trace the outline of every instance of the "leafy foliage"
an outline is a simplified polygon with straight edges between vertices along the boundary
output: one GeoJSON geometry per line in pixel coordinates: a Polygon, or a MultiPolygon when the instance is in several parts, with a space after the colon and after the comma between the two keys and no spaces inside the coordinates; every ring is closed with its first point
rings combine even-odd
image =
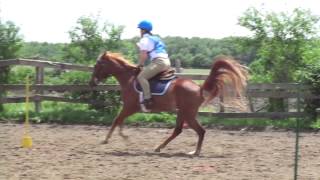
{"type": "Polygon", "coordinates": [[[8,84],[25,84],[26,79],[27,75],[30,77],[32,83],[34,81],[35,77],[35,72],[34,68],[29,67],[17,66],[16,67],[12,67],[9,73],[8,74],[8,84]]]}
{"type": "MultiPolygon", "coordinates": [[[[260,11],[254,8],[249,8],[239,20],[239,24],[254,32],[254,38],[251,43],[258,48],[255,61],[250,66],[254,78],[253,80],[257,82],[271,82],[275,83],[294,82],[296,73],[302,68],[306,66],[306,62],[304,56],[311,41],[315,36],[318,30],[317,24],[320,20],[319,17],[312,15],[310,11],[295,9],[292,14],[284,13],[264,12],[260,10],[260,11]]],[[[283,111],[287,108],[283,99],[278,99],[270,98],[270,104],[269,111],[283,111]]]]}
{"type": "MultiPolygon", "coordinates": [[[[69,33],[71,39],[71,43],[66,47],[66,58],[70,61],[85,64],[93,63],[101,52],[107,50],[114,51],[118,51],[123,45],[121,39],[121,35],[123,31],[123,26],[116,26],[105,22],[101,28],[100,26],[99,19],[94,17],[86,17],[84,16],[79,18],[77,22],[77,26],[72,30],[69,33]]],[[[108,92],[82,92],[72,93],[72,98],[77,98],[86,97],[98,100],[106,100],[110,103],[113,103],[114,106],[105,107],[97,104],[92,104],[91,107],[101,110],[112,112],[117,111],[120,105],[120,96],[119,92],[110,91],[108,92]]],[[[79,79],[72,79],[73,83],[80,83],[79,79]]],[[[74,78],[78,78],[80,76],[73,76],[74,78]]],[[[86,81],[87,82],[89,78],[87,78],[86,81]]]]}
{"type": "Polygon", "coordinates": [[[77,25],[73,30],[69,31],[69,34],[71,39],[71,43],[66,47],[65,52],[66,50],[66,55],[65,59],[67,59],[72,62],[75,62],[87,64],[95,60],[102,51],[108,50],[112,51],[117,50],[122,46],[121,35],[123,31],[123,26],[116,26],[112,24],[109,24],[106,22],[100,27],[99,19],[94,17],[89,17],[83,16],[78,19],[77,25]]]}
{"type": "Polygon", "coordinates": [[[9,21],[4,23],[1,22],[1,18],[0,21],[0,59],[5,59],[14,58],[17,52],[21,47],[21,44],[22,40],[19,34],[19,29],[14,23],[9,21]]]}
{"type": "MultiPolygon", "coordinates": [[[[16,52],[20,49],[22,40],[20,36],[19,35],[19,28],[15,26],[16,25],[12,22],[8,21],[9,22],[2,23],[1,18],[0,21],[0,60],[4,59],[8,59],[16,57],[16,52]]],[[[9,67],[0,67],[0,83],[4,83],[4,84],[8,82],[8,76],[10,69],[9,67]]],[[[3,95],[3,92],[0,91],[0,99],[3,95]]],[[[0,111],[3,110],[3,107],[0,103],[0,111]]]]}
{"type": "MultiPolygon", "coordinates": [[[[164,37],[172,63],[174,65],[176,59],[180,59],[183,68],[196,68],[207,69],[211,67],[213,57],[222,54],[231,55],[245,64],[250,64],[255,56],[256,48],[249,43],[251,39],[244,37],[229,37],[221,39],[197,38],[168,37],[164,37]]],[[[112,41],[111,41],[102,45],[106,47],[99,47],[91,57],[82,57],[84,54],[84,50],[77,43],[65,44],[40,43],[36,42],[25,42],[18,53],[19,57],[34,58],[38,58],[71,63],[84,64],[93,64],[93,60],[95,60],[101,51],[110,50],[122,53],[127,59],[136,63],[138,62],[137,49],[135,44],[138,40],[138,36],[134,38],[121,40],[114,45],[110,45],[112,41]]]]}
{"type": "Polygon", "coordinates": [[[37,42],[24,42],[23,41],[22,46],[18,52],[17,53],[18,57],[23,58],[41,59],[45,59],[54,61],[63,62],[64,60],[65,54],[64,49],[67,45],[68,44],[60,43],[54,43],[56,44],[44,42],[43,43],[37,42]]]}
{"type": "MultiPolygon", "coordinates": [[[[312,94],[320,96],[320,61],[319,59],[319,63],[315,64],[311,66],[307,66],[304,72],[306,72],[305,73],[302,80],[305,84],[310,85],[312,94]]],[[[310,121],[316,120],[316,115],[317,117],[316,110],[318,108],[320,108],[320,103],[319,99],[312,99],[314,100],[307,99],[306,101],[306,105],[305,110],[310,116],[310,121]]]]}
{"type": "Polygon", "coordinates": [[[233,56],[245,63],[248,64],[251,62],[251,58],[253,50],[249,48],[245,48],[245,44],[247,44],[248,38],[242,37],[231,37],[220,39],[215,39],[192,37],[194,38],[170,37],[165,37],[164,40],[168,47],[168,52],[172,61],[180,58],[182,67],[187,68],[210,68],[212,64],[213,57],[221,54],[233,56]]]}
{"type": "Polygon", "coordinates": [[[304,53],[310,41],[314,36],[318,30],[316,25],[319,21],[319,17],[312,15],[310,11],[295,9],[292,14],[282,13],[266,12],[260,11],[254,8],[249,8],[239,20],[239,24],[254,32],[254,38],[252,41],[252,45],[258,47],[255,61],[251,66],[252,72],[254,76],[257,75],[257,81],[285,82],[293,82],[295,72],[305,65],[304,53]],[[265,79],[261,77],[261,74],[266,75],[265,79]]]}

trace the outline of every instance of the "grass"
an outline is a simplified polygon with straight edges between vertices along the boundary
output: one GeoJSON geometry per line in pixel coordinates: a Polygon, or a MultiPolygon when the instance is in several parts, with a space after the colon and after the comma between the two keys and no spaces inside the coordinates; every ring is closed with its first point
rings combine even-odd
{"type": "MultiPolygon", "coordinates": [[[[106,125],[110,125],[118,112],[109,112],[97,111],[93,109],[89,109],[88,105],[57,102],[48,102],[46,101],[42,103],[43,107],[42,112],[38,114],[34,112],[34,108],[32,102],[30,109],[30,121],[33,123],[48,123],[71,124],[87,124],[106,125]]],[[[263,119],[226,119],[210,117],[200,117],[198,118],[202,125],[211,127],[212,126],[218,127],[222,126],[226,128],[231,128],[252,127],[261,128],[270,126],[275,128],[294,129],[297,121],[294,118],[277,120],[263,119]]],[[[126,119],[125,123],[129,125],[136,125],[160,127],[173,127],[175,124],[176,114],[161,113],[153,114],[138,113],[126,119]]],[[[23,103],[19,104],[8,104],[4,105],[4,111],[0,113],[0,119],[8,121],[22,123],[25,119],[25,108],[23,103]]],[[[320,117],[318,120],[307,126],[301,126],[304,128],[320,129],[320,117]]]]}
{"type": "MultiPolygon", "coordinates": [[[[254,129],[256,128],[259,129],[268,127],[284,129],[294,129],[296,126],[296,120],[295,118],[283,119],[274,120],[266,119],[256,119],[252,118],[240,119],[233,119],[223,118],[225,119],[217,118],[212,118],[203,117],[202,120],[202,124],[208,125],[209,126],[213,125],[218,126],[228,127],[232,127],[236,129],[239,128],[250,127],[254,129]]],[[[303,128],[310,128],[305,126],[304,126],[303,128]]]]}
{"type": "MultiPolygon", "coordinates": [[[[34,110],[33,104],[30,108],[30,121],[34,123],[51,123],[72,124],[111,124],[114,115],[109,113],[101,112],[94,110],[88,108],[88,105],[67,103],[59,102],[60,103],[54,102],[42,102],[43,108],[42,112],[37,114],[34,110]]],[[[8,104],[4,106],[4,111],[0,113],[0,118],[18,122],[23,122],[25,119],[25,109],[24,104],[8,104]]]]}
{"type": "MultiPolygon", "coordinates": [[[[41,113],[37,113],[34,111],[34,107],[33,103],[30,103],[30,110],[29,115],[31,123],[48,123],[71,124],[89,124],[106,125],[110,125],[118,112],[110,112],[98,111],[93,109],[89,109],[89,105],[58,102],[52,102],[44,101],[42,104],[42,109],[41,113]]],[[[151,114],[138,113],[134,115],[129,117],[126,121],[127,124],[136,124],[159,123],[163,123],[172,126],[175,122],[175,116],[167,113],[151,114]]],[[[20,123],[25,121],[25,107],[23,103],[19,104],[8,104],[4,105],[4,111],[0,113],[0,119],[8,121],[16,122],[20,123]]]]}

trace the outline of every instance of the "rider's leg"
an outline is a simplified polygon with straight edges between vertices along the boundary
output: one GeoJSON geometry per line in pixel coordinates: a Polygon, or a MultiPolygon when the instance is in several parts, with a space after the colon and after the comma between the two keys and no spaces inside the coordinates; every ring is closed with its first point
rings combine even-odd
{"type": "Polygon", "coordinates": [[[158,58],[154,60],[150,63],[150,64],[143,68],[139,75],[138,74],[137,78],[141,86],[143,91],[144,99],[150,99],[151,97],[150,88],[148,80],[149,79],[153,77],[157,74],[170,68],[170,61],[168,59],[158,58]],[[168,61],[169,61],[169,65],[168,66],[168,61]]]}

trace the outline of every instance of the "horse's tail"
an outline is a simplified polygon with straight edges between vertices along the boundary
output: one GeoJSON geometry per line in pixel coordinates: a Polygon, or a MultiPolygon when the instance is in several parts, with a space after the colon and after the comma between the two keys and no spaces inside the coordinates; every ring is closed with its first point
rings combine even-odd
{"type": "Polygon", "coordinates": [[[248,72],[246,67],[241,65],[230,57],[224,56],[218,56],[214,58],[214,62],[209,75],[202,86],[202,95],[205,99],[205,103],[207,103],[214,98],[218,96],[224,96],[229,95],[235,97],[232,101],[236,101],[236,99],[240,99],[243,97],[243,93],[246,87],[246,82],[248,78],[248,72]],[[229,93],[232,92],[233,94],[229,93]]]}

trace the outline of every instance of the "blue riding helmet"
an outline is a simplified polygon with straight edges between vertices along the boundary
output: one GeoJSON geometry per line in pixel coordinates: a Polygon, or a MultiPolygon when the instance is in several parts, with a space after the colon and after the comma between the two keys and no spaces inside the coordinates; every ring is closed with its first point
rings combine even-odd
{"type": "Polygon", "coordinates": [[[141,21],[138,25],[138,28],[145,30],[150,32],[150,30],[151,32],[153,27],[151,22],[146,20],[141,21]]]}

